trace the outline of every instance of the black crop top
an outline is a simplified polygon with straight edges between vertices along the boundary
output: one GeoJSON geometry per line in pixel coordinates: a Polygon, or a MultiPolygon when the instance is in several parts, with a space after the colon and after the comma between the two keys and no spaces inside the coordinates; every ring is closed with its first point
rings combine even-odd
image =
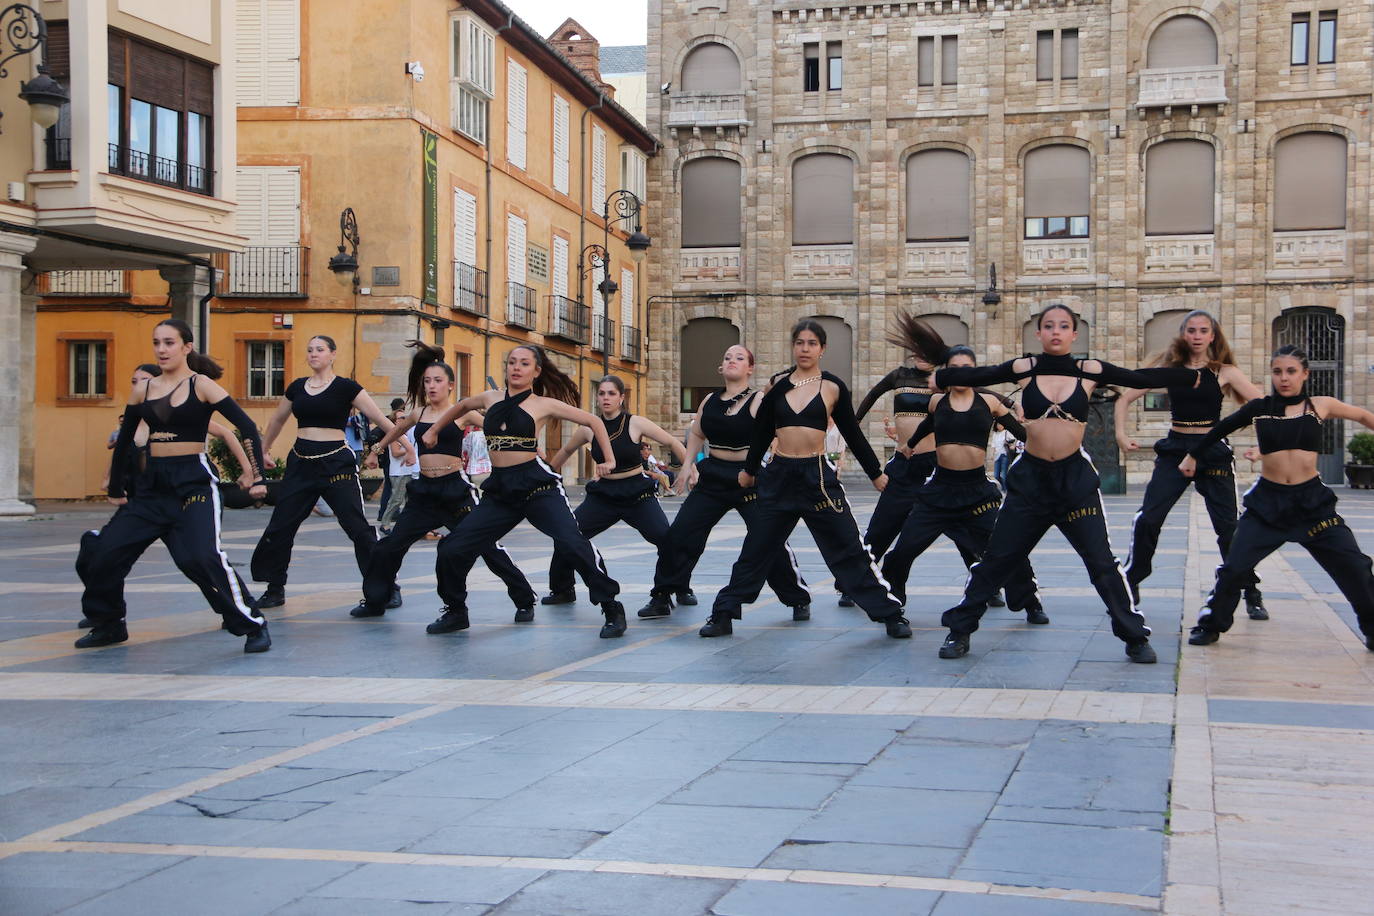
{"type": "Polygon", "coordinates": [[[292,413],[299,427],[311,427],[344,430],[354,400],[364,388],[352,379],[336,376],[322,391],[312,394],[306,387],[307,377],[296,378],[285,390],[284,396],[292,405],[292,413]]]}
{"type": "Polygon", "coordinates": [[[993,414],[981,392],[975,392],[974,401],[967,410],[955,410],[948,394],[942,398],[931,413],[917,428],[908,441],[907,446],[914,449],[921,440],[934,433],[936,446],[955,444],[971,445],[983,449],[987,448],[989,435],[994,424],[1002,426],[1023,442],[1025,438],[1025,428],[1009,413],[998,417],[993,414]]]}
{"type": "Polygon", "coordinates": [[[1200,371],[1200,381],[1196,387],[1174,385],[1168,386],[1167,390],[1170,400],[1171,424],[1180,427],[1211,427],[1219,421],[1224,397],[1217,375],[1209,369],[1205,368],[1200,371]]]}
{"type": "Polygon", "coordinates": [[[931,392],[927,389],[904,388],[896,390],[893,403],[894,409],[894,417],[924,417],[929,411],[931,392]]]}
{"type": "MultiPolygon", "coordinates": [[[[779,401],[785,402],[785,394],[793,388],[789,375],[782,374],[761,401],[744,470],[751,475],[757,475],[764,454],[768,449],[779,426],[800,425],[790,421],[795,414],[785,407],[786,417],[779,417],[779,401]]],[[[883,474],[882,467],[859,426],[855,416],[849,390],[842,380],[830,373],[823,371],[821,384],[827,381],[837,385],[839,396],[831,412],[831,416],[849,448],[869,478],[874,481],[883,474]]],[[[813,404],[818,403],[822,419],[820,429],[824,430],[827,425],[824,420],[824,402],[819,391],[803,409],[803,414],[813,410],[813,404]]]]}
{"type": "Polygon", "coordinates": [[[463,432],[455,423],[447,423],[437,434],[437,442],[433,448],[429,448],[425,445],[423,437],[433,424],[426,421],[418,421],[414,427],[415,441],[418,455],[434,454],[462,458],[462,448],[464,437],[463,432]]]}
{"type": "Polygon", "coordinates": [[[1305,394],[1289,397],[1272,394],[1266,397],[1252,400],[1235,412],[1220,421],[1188,452],[1195,457],[1233,432],[1249,425],[1254,424],[1261,455],[1286,450],[1321,451],[1322,421],[1309,397],[1305,394]],[[1304,412],[1292,416],[1286,415],[1286,407],[1304,403],[1304,412]]]}
{"type": "Polygon", "coordinates": [[[1048,418],[1070,419],[1083,423],[1087,423],[1090,398],[1080,379],[1076,380],[1074,389],[1067,399],[1058,402],[1052,401],[1042,391],[1036,378],[1032,378],[1023,390],[1021,402],[1023,414],[1028,422],[1048,418]]]}
{"type": "MultiPolygon", "coordinates": [[[[612,473],[617,473],[642,468],[643,463],[638,442],[631,437],[630,430],[632,415],[623,411],[618,418],[604,421],[611,446],[614,463],[612,473]]],[[[600,448],[593,437],[590,451],[594,462],[601,463],[604,459],[600,448]]]]}
{"type": "Polygon", "coordinates": [[[489,451],[518,452],[534,453],[537,449],[535,422],[520,406],[532,392],[531,388],[513,397],[507,391],[506,396],[488,409],[484,419],[484,433],[489,451]]]}
{"type": "Polygon", "coordinates": [[[787,398],[780,398],[776,404],[775,411],[776,427],[780,428],[792,426],[815,429],[824,432],[828,429],[828,419],[824,402],[820,389],[820,382],[817,381],[812,397],[808,399],[800,411],[794,410],[787,398]]]}
{"type": "Polygon", "coordinates": [[[188,388],[185,400],[175,406],[170,402],[181,383],[165,396],[154,399],[147,398],[151,380],[145,384],[145,400],[126,409],[111,459],[111,470],[107,492],[112,499],[124,497],[124,473],[139,422],[146,422],[149,429],[148,446],[163,443],[205,443],[211,415],[218,411],[240,431],[255,475],[259,477],[263,466],[261,441],[256,425],[228,395],[215,404],[209,404],[197,397],[195,387],[196,374],[186,380],[188,388]]]}
{"type": "Polygon", "coordinates": [[[891,371],[872,388],[861,402],[855,413],[857,421],[861,421],[880,397],[888,391],[899,391],[894,401],[895,410],[900,413],[926,413],[928,405],[928,393],[929,373],[912,367],[901,366],[891,371]],[[924,393],[924,402],[907,401],[905,407],[903,397],[922,397],[924,393]],[[914,391],[906,391],[902,389],[914,389],[914,391]]]}
{"type": "Polygon", "coordinates": [[[749,388],[734,397],[727,399],[723,396],[723,390],[714,393],[702,404],[700,422],[702,434],[712,447],[730,450],[743,450],[749,448],[754,420],[747,403],[754,392],[749,388]],[[737,412],[731,411],[737,407],[737,412]]]}

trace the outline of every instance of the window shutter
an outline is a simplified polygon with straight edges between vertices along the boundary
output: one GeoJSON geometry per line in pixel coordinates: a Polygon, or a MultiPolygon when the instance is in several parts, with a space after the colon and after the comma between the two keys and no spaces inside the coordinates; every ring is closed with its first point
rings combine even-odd
{"type": "Polygon", "coordinates": [[[521,169],[526,169],[526,99],[527,73],[525,69],[513,60],[509,60],[507,78],[507,160],[521,169]]]}
{"type": "Polygon", "coordinates": [[[722,384],[719,369],[722,354],[730,347],[740,343],[740,330],[727,319],[710,317],[690,319],[682,330],[679,366],[681,374],[681,385],[685,388],[717,388],[722,384]]]}
{"type": "Polygon", "coordinates": [[[1275,147],[1274,227],[1275,231],[1342,229],[1346,227],[1347,144],[1343,135],[1326,132],[1306,132],[1282,138],[1275,147]]]}
{"type": "Polygon", "coordinates": [[[958,81],[958,36],[943,36],[941,43],[941,84],[948,86],[956,85],[958,81]]]}
{"type": "Polygon", "coordinates": [[[934,79],[934,47],[935,39],[931,37],[919,37],[917,41],[918,53],[918,85],[923,86],[933,85],[934,79]]]}
{"type": "Polygon", "coordinates": [[[120,87],[126,87],[126,59],[129,41],[123,36],[111,30],[107,39],[108,73],[107,79],[109,83],[120,87]]]}
{"type": "Polygon", "coordinates": [[[262,0],[239,0],[236,7],[236,83],[237,105],[243,107],[263,105],[264,83],[264,29],[262,0]]]}
{"type": "Polygon", "coordinates": [[[131,42],[131,96],[161,106],[175,110],[184,110],[184,88],[185,58],[140,42],[131,42]]]}
{"type": "Polygon", "coordinates": [[[63,21],[47,23],[47,36],[46,58],[51,76],[55,79],[64,80],[70,78],[70,52],[68,22],[63,21]]]}
{"type": "Polygon", "coordinates": [[[568,101],[560,96],[553,95],[553,169],[552,180],[554,189],[566,195],[570,190],[569,176],[570,172],[569,137],[570,106],[568,101]]]}
{"type": "Polygon", "coordinates": [[[907,241],[968,239],[970,234],[969,203],[970,162],[966,154],[955,150],[933,149],[920,152],[910,157],[907,163],[907,241]]]}
{"type": "Polygon", "coordinates": [[[265,196],[264,244],[272,246],[294,246],[299,244],[300,174],[299,167],[266,169],[265,196]]]}
{"type": "Polygon", "coordinates": [[[1054,34],[1052,30],[1037,31],[1036,40],[1036,80],[1053,80],[1054,34]]]}
{"type": "Polygon", "coordinates": [[[592,270],[590,297],[592,315],[594,319],[602,317],[605,312],[605,306],[604,299],[600,291],[600,287],[606,276],[605,265],[597,264],[592,270]]]}
{"type": "Polygon", "coordinates": [[[1161,24],[1150,38],[1147,50],[1147,68],[1178,68],[1215,65],[1218,59],[1217,38],[1210,25],[1198,16],[1181,15],[1172,17],[1161,24]]]}
{"type": "Polygon", "coordinates": [[[475,196],[462,189],[455,188],[453,192],[454,212],[454,238],[453,247],[455,260],[476,267],[477,247],[477,202],[475,196]]]}
{"type": "Polygon", "coordinates": [[[266,226],[266,168],[239,168],[237,172],[237,194],[236,233],[247,238],[246,244],[250,246],[262,245],[267,235],[266,226]]]}
{"type": "Polygon", "coordinates": [[[561,236],[554,236],[552,242],[552,266],[551,285],[552,293],[557,296],[568,297],[569,254],[570,248],[568,239],[561,236]]]}
{"type": "Polygon", "coordinates": [[[601,213],[607,196],[606,187],[606,134],[603,129],[594,125],[592,135],[592,185],[591,190],[592,198],[590,204],[594,212],[601,213]]]}
{"type": "Polygon", "coordinates": [[[1060,37],[1061,79],[1078,79],[1078,57],[1079,33],[1077,29],[1068,29],[1061,32],[1060,37]]]}
{"type": "Polygon", "coordinates": [[[720,157],[708,157],[691,160],[684,165],[682,175],[681,212],[683,247],[739,247],[741,235],[741,166],[736,162],[720,157]]]}
{"type": "Polygon", "coordinates": [[[716,42],[708,42],[698,46],[690,52],[683,64],[681,80],[682,92],[687,93],[715,94],[738,93],[741,89],[741,69],[738,57],[726,46],[716,42]]]}
{"type": "Polygon", "coordinates": [[[628,269],[622,269],[622,274],[620,287],[621,305],[621,324],[630,328],[634,325],[635,305],[635,275],[633,271],[628,269]]]}
{"type": "Polygon", "coordinates": [[[820,244],[852,244],[854,237],[854,216],[853,161],[845,156],[829,153],[819,153],[801,157],[793,165],[792,196],[793,200],[792,245],[820,244]]]}
{"type": "Polygon", "coordinates": [[[507,278],[509,282],[525,285],[526,279],[527,259],[526,244],[526,223],[524,219],[513,214],[508,214],[508,251],[507,278]]]}
{"type": "Polygon", "coordinates": [[[300,21],[299,0],[261,0],[264,4],[264,21],[263,104],[270,106],[292,106],[300,103],[300,21]]]}
{"type": "Polygon", "coordinates": [[[1084,149],[1063,144],[1054,144],[1033,149],[1025,158],[1025,217],[1081,216],[1090,214],[1089,153],[1084,149]]]}
{"type": "Polygon", "coordinates": [[[1147,235],[1174,234],[1209,234],[1213,232],[1214,203],[1214,149],[1210,143],[1198,140],[1171,140],[1151,146],[1146,152],[1146,207],[1145,222],[1147,235]]]}

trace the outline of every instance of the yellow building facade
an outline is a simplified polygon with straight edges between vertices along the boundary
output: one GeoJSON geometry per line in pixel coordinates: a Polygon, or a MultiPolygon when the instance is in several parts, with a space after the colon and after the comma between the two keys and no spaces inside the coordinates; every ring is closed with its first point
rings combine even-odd
{"type": "MultiPolygon", "coordinates": [[[[304,349],[311,335],[326,334],[338,343],[337,373],[357,379],[382,407],[404,392],[411,338],[444,345],[457,371],[460,395],[499,382],[505,353],[518,342],[538,342],[580,383],[588,407],[595,382],[608,368],[632,388],[631,410],[642,404],[647,291],[626,240],[638,225],[621,203],[642,200],[647,159],[657,150],[656,139],[617,104],[595,73],[585,73],[500,3],[432,0],[238,0],[231,91],[237,103],[236,228],[244,247],[216,256],[208,351],[226,367],[222,384],[262,423],[292,378],[308,373],[304,349]],[[342,251],[357,258],[354,271],[330,271],[331,259],[342,251]],[[357,246],[340,225],[346,210],[356,224],[357,246]]],[[[38,433],[34,494],[41,498],[81,498],[97,493],[105,467],[105,439],[117,420],[131,369],[148,358],[150,330],[168,310],[169,281],[156,273],[129,272],[118,275],[52,275],[40,291],[36,361],[38,433]],[[107,398],[74,400],[72,351],[59,343],[76,335],[106,339],[107,398]]],[[[294,431],[287,427],[273,450],[285,454],[294,431]]]]}

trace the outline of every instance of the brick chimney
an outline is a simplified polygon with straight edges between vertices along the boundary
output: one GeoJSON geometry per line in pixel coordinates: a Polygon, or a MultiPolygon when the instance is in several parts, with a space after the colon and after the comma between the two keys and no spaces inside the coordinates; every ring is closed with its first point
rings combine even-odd
{"type": "Polygon", "coordinates": [[[609,98],[614,96],[614,88],[600,78],[600,44],[583,26],[570,17],[550,35],[548,40],[551,45],[571,61],[571,63],[603,89],[609,98]]]}

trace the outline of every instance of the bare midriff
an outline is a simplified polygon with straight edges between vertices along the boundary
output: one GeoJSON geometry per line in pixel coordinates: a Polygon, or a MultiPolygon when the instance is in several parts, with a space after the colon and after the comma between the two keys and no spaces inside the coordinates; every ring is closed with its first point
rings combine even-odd
{"type": "Polygon", "coordinates": [[[206,442],[202,440],[198,442],[172,442],[168,443],[156,442],[149,442],[149,454],[153,457],[174,457],[200,454],[206,450],[206,442]]]}
{"type": "Polygon", "coordinates": [[[340,442],[346,440],[343,430],[332,428],[308,427],[302,427],[297,430],[296,438],[313,441],[340,442]]]}
{"type": "Polygon", "coordinates": [[[710,447],[708,451],[709,456],[721,460],[733,462],[740,462],[746,460],[748,449],[731,449],[715,447],[710,447]]]}
{"type": "Polygon", "coordinates": [[[947,444],[936,447],[938,465],[949,469],[961,471],[983,468],[986,462],[986,449],[966,444],[947,444]]]}
{"type": "Polygon", "coordinates": [[[1287,449],[1270,453],[1262,456],[1261,476],[1265,479],[1277,484],[1292,485],[1303,483],[1318,476],[1317,465],[1317,454],[1311,451],[1296,449],[1287,449]]]}
{"type": "MultiPolygon", "coordinates": [[[[915,432],[924,417],[919,415],[902,415],[893,419],[896,431],[898,445],[904,445],[915,432]]],[[[927,436],[911,450],[912,454],[925,454],[935,449],[933,436],[927,436]]]]}
{"type": "Polygon", "coordinates": [[[775,435],[777,440],[774,453],[788,457],[811,457],[824,452],[825,432],[808,427],[790,426],[777,428],[775,435]]]}

